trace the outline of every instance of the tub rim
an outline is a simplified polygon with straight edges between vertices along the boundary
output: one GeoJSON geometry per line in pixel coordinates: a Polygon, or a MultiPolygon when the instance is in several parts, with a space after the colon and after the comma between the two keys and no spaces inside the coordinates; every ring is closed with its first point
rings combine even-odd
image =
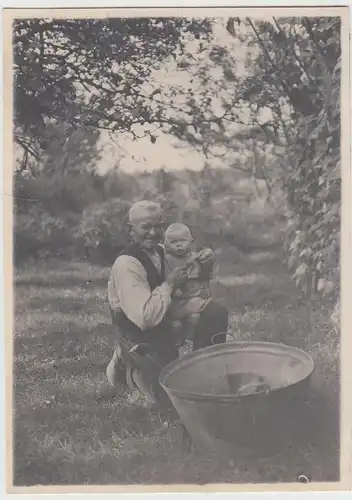
{"type": "Polygon", "coordinates": [[[163,368],[159,375],[159,383],[169,396],[185,400],[230,403],[237,403],[255,398],[257,400],[261,397],[269,398],[287,389],[291,389],[307,382],[308,383],[315,369],[315,364],[313,359],[309,353],[299,348],[280,343],[264,341],[230,341],[225,343],[208,346],[186,354],[181,357],[174,360],[163,368]],[[271,390],[269,393],[262,393],[242,395],[228,394],[219,394],[195,393],[178,389],[174,389],[168,386],[167,381],[168,376],[199,358],[207,359],[216,355],[220,355],[222,351],[227,350],[233,346],[233,351],[237,351],[245,349],[255,352],[264,352],[279,355],[281,351],[285,353],[289,352],[296,353],[299,358],[303,359],[307,362],[308,374],[302,378],[291,384],[271,390]]]}

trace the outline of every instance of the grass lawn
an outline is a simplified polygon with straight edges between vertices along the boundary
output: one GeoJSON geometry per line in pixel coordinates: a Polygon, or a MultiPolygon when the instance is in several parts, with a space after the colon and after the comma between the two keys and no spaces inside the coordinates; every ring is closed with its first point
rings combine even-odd
{"type": "Polygon", "coordinates": [[[79,263],[54,261],[39,265],[21,268],[16,271],[14,347],[15,351],[14,422],[14,485],[20,485],[196,483],[222,482],[235,483],[296,481],[301,473],[313,481],[335,481],[339,479],[339,338],[332,330],[326,312],[317,304],[310,312],[287,275],[279,251],[261,251],[235,258],[230,248],[219,252],[219,276],[214,284],[214,296],[231,310],[230,326],[237,339],[274,340],[305,349],[314,357],[316,368],[312,381],[313,390],[308,410],[314,429],[299,447],[295,441],[280,455],[258,459],[255,449],[240,450],[232,462],[201,453],[184,440],[177,423],[165,422],[158,412],[135,395],[121,389],[117,394],[109,390],[104,373],[113,345],[112,335],[97,326],[110,320],[107,307],[106,286],[109,269],[79,263]]]}

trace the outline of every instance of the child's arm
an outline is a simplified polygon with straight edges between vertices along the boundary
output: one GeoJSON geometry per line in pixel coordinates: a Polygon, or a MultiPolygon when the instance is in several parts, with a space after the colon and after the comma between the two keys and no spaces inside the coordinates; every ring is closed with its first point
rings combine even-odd
{"type": "Polygon", "coordinates": [[[205,264],[209,262],[214,262],[215,260],[215,256],[213,252],[210,248],[205,248],[196,253],[196,255],[197,260],[202,264],[205,264]]]}
{"type": "Polygon", "coordinates": [[[204,275],[210,278],[212,277],[212,273],[214,269],[215,263],[215,256],[211,249],[207,248],[202,250],[196,254],[196,259],[199,263],[201,267],[202,273],[204,275]]]}

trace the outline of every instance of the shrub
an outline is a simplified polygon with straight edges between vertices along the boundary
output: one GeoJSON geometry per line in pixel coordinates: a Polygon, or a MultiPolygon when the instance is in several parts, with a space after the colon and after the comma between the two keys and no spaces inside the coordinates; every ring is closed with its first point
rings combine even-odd
{"type": "Polygon", "coordinates": [[[323,90],[324,99],[322,108],[319,114],[302,118],[298,128],[300,144],[293,148],[293,154],[296,158],[294,172],[288,183],[290,208],[287,246],[289,257],[289,266],[297,283],[303,286],[308,297],[318,291],[336,301],[339,296],[340,264],[340,212],[341,196],[340,131],[340,105],[339,101],[340,79],[340,58],[332,74],[327,72],[323,90]]]}
{"type": "Polygon", "coordinates": [[[14,258],[16,263],[20,263],[29,258],[45,258],[50,256],[61,257],[66,257],[72,254],[74,241],[73,240],[72,232],[69,228],[71,224],[63,217],[53,216],[42,208],[38,206],[33,206],[25,213],[19,213],[15,215],[14,226],[14,258]]]}
{"type": "Polygon", "coordinates": [[[129,232],[127,223],[128,211],[131,204],[117,198],[113,198],[101,203],[92,205],[84,210],[81,222],[79,225],[76,236],[77,243],[81,243],[85,249],[87,258],[93,257],[107,261],[113,261],[120,249],[128,243],[129,239],[129,232]]]}

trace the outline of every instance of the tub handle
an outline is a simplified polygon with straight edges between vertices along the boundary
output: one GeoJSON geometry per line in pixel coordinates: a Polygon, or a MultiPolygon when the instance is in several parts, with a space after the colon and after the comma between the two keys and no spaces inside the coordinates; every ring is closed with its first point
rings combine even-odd
{"type": "Polygon", "coordinates": [[[256,384],[245,386],[239,389],[239,394],[240,396],[253,395],[251,394],[260,395],[267,395],[270,391],[270,387],[267,383],[262,383],[257,385],[256,384]],[[253,387],[254,391],[255,392],[252,392],[246,393],[246,389],[251,388],[249,387],[253,387]]]}
{"type": "Polygon", "coordinates": [[[214,334],[211,338],[211,342],[214,346],[215,345],[215,341],[216,337],[220,336],[221,335],[230,336],[234,341],[236,340],[235,336],[231,333],[225,332],[221,332],[214,334]]]}
{"type": "Polygon", "coordinates": [[[150,347],[149,344],[145,343],[138,343],[134,345],[129,349],[129,353],[131,354],[135,353],[141,356],[147,355],[150,347]]]}

